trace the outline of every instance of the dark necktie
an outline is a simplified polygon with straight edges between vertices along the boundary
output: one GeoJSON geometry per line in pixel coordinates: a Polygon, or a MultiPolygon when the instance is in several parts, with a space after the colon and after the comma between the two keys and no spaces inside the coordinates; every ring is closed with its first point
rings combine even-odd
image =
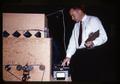
{"type": "Polygon", "coordinates": [[[80,21],[80,25],[79,34],[78,43],[80,47],[82,40],[82,21],[80,21]]]}

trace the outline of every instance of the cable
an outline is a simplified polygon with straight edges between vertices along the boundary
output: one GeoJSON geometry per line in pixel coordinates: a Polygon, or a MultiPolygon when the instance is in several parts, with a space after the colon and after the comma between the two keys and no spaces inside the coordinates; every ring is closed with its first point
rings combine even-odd
{"type": "Polygon", "coordinates": [[[62,10],[59,10],[55,12],[53,12],[49,14],[46,15],[49,16],[50,16],[55,14],[59,12],[61,12],[63,16],[62,19],[63,26],[64,30],[64,49],[66,53],[66,49],[65,36],[65,23],[64,12],[63,13],[64,9],[60,9],[62,10]]]}
{"type": "Polygon", "coordinates": [[[60,12],[64,10],[65,9],[60,9],[62,10],[58,10],[54,12],[48,14],[45,16],[50,16],[60,12]]]}
{"type": "Polygon", "coordinates": [[[45,70],[43,70],[43,72],[42,76],[41,81],[43,81],[45,70]]]}
{"type": "MultiPolygon", "coordinates": [[[[5,66],[5,70],[18,79],[21,80],[21,79],[11,72],[10,73],[11,67],[12,65],[8,64],[9,65],[2,65],[5,66]]],[[[16,66],[16,64],[15,64],[12,66],[16,66]]]]}
{"type": "Polygon", "coordinates": [[[59,12],[60,11],[55,11],[57,12],[53,12],[49,14],[46,15],[49,16],[50,16],[55,14],[59,12]]]}
{"type": "Polygon", "coordinates": [[[64,31],[64,45],[65,51],[66,53],[66,49],[65,36],[65,30],[66,32],[65,27],[65,21],[64,14],[63,10],[61,10],[63,17],[62,19],[64,31]]]}
{"type": "MultiPolygon", "coordinates": [[[[41,64],[34,64],[29,66],[40,66],[40,70],[44,71],[43,72],[41,79],[41,81],[43,81],[45,70],[45,66],[41,64]]],[[[7,73],[8,72],[15,77],[21,81],[23,81],[21,79],[11,72],[6,69],[7,73]]],[[[17,64],[12,64],[14,65],[10,65],[13,66],[17,66],[17,64]]],[[[2,65],[5,66],[7,65],[2,65]]],[[[9,68],[9,67],[8,66],[8,68],[9,68]]]]}
{"type": "MultiPolygon", "coordinates": [[[[23,32],[28,31],[38,31],[45,32],[49,32],[47,30],[35,29],[23,29],[21,30],[15,30],[18,31],[25,31],[23,32]]],[[[46,29],[48,28],[43,28],[46,29]]]]}
{"type": "Polygon", "coordinates": [[[21,79],[12,73],[13,72],[8,71],[9,73],[21,81],[23,81],[21,79]]]}

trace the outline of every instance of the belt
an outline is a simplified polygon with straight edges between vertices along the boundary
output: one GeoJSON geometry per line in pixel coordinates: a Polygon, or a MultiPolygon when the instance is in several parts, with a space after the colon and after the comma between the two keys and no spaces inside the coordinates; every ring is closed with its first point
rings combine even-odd
{"type": "Polygon", "coordinates": [[[91,50],[89,51],[94,50],[99,48],[101,47],[95,46],[97,47],[89,48],[77,48],[77,50],[91,50]]]}
{"type": "Polygon", "coordinates": [[[80,48],[82,49],[77,49],[77,51],[86,51],[91,50],[86,48],[80,48]]]}

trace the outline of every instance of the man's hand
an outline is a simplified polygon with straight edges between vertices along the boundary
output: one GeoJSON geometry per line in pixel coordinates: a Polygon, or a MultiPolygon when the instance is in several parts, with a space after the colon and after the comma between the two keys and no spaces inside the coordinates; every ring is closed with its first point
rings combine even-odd
{"type": "Polygon", "coordinates": [[[70,64],[70,58],[67,57],[63,60],[62,65],[63,66],[65,66],[67,62],[67,66],[70,64]]]}
{"type": "Polygon", "coordinates": [[[85,43],[85,46],[88,48],[93,48],[94,44],[93,41],[89,41],[85,43]]]}

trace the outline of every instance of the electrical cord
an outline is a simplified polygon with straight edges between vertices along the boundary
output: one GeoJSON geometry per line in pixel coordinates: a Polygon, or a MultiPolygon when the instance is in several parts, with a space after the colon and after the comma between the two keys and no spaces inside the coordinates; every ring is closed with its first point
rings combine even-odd
{"type": "Polygon", "coordinates": [[[43,81],[45,70],[45,65],[41,64],[39,67],[40,70],[43,71],[41,79],[41,81],[43,81]]]}
{"type": "Polygon", "coordinates": [[[45,70],[43,70],[43,75],[42,73],[41,81],[43,81],[45,70]]]}
{"type": "Polygon", "coordinates": [[[65,22],[64,13],[62,9],[61,11],[62,15],[63,15],[62,19],[64,31],[64,39],[63,37],[64,41],[64,47],[66,53],[66,48],[65,37],[66,37],[65,32],[66,32],[65,27],[65,22]]]}
{"type": "MultiPolygon", "coordinates": [[[[10,73],[11,67],[10,63],[9,65],[2,65],[5,66],[5,70],[16,78],[20,80],[21,82],[21,79],[11,72],[10,73]]],[[[13,66],[16,66],[16,64],[13,64],[13,66]]]]}
{"type": "MultiPolygon", "coordinates": [[[[41,81],[43,81],[45,70],[45,65],[41,64],[35,64],[31,66],[39,66],[39,68],[42,72],[43,71],[41,79],[41,81]]],[[[7,67],[4,69],[16,78],[20,80],[20,81],[24,81],[22,80],[14,74],[11,72],[10,71],[11,67],[10,68],[7,64],[7,67]]],[[[13,65],[12,66],[18,66],[15,64],[13,65]]],[[[4,64],[3,66],[5,66],[4,64]]]]}
{"type": "Polygon", "coordinates": [[[64,10],[65,9],[60,9],[62,10],[59,10],[55,12],[53,12],[49,14],[47,14],[47,16],[51,16],[59,12],[61,12],[62,14],[62,20],[64,31],[64,38],[63,36],[64,42],[64,49],[66,53],[66,46],[65,39],[66,35],[65,37],[65,30],[66,32],[65,27],[65,23],[64,12],[63,13],[64,10]]]}
{"type": "Polygon", "coordinates": [[[13,72],[8,71],[9,73],[21,81],[23,81],[21,79],[12,73],[13,72]]]}
{"type": "Polygon", "coordinates": [[[47,32],[49,31],[45,29],[48,29],[45,27],[44,29],[46,30],[36,29],[28,29],[16,30],[17,31],[25,31],[23,32],[28,31],[38,31],[43,32],[47,32]]]}

